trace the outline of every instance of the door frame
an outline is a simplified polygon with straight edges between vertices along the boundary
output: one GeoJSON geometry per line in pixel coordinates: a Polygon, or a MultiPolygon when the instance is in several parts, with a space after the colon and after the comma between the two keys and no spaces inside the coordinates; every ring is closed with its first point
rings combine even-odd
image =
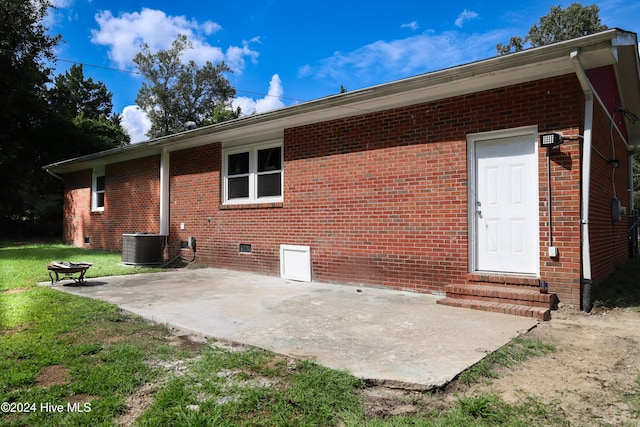
{"type": "MultiPolygon", "coordinates": [[[[521,127],[502,130],[470,134],[467,135],[468,186],[468,228],[469,232],[468,239],[468,267],[470,273],[478,272],[478,252],[476,207],[477,199],[477,163],[476,144],[483,141],[516,137],[531,136],[532,140],[535,145],[534,151],[536,156],[536,168],[539,169],[538,153],[538,130],[537,126],[525,126],[521,127]]],[[[535,213],[537,226],[536,252],[538,261],[535,276],[538,277],[540,273],[540,214],[539,210],[535,213]]],[[[538,177],[540,173],[536,173],[536,182],[535,182],[537,198],[536,206],[539,206],[540,194],[538,177]]],[[[522,275],[531,276],[531,273],[522,273],[522,275]]],[[[496,272],[499,274],[515,274],[513,273],[508,273],[496,272]]]]}

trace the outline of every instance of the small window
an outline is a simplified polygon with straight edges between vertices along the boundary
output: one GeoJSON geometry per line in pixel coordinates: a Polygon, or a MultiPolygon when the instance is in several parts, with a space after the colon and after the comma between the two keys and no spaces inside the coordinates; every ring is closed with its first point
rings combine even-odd
{"type": "Polygon", "coordinates": [[[104,168],[96,168],[93,173],[92,186],[92,211],[103,211],[105,204],[105,177],[104,168]]]}
{"type": "Polygon", "coordinates": [[[224,156],[224,165],[225,175],[223,192],[225,203],[252,203],[282,201],[282,174],[283,170],[282,163],[282,145],[263,145],[237,150],[228,150],[224,156]]]}
{"type": "Polygon", "coordinates": [[[230,154],[228,157],[228,198],[230,199],[249,198],[249,152],[244,152],[242,153],[230,154]]]}
{"type": "Polygon", "coordinates": [[[281,147],[267,148],[269,149],[258,150],[257,190],[257,194],[258,198],[264,197],[277,196],[281,196],[281,147]]]}

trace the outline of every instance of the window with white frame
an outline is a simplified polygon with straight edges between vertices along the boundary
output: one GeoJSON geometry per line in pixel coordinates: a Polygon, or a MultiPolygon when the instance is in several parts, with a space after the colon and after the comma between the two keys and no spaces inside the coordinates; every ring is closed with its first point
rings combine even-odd
{"type": "Polygon", "coordinates": [[[103,166],[102,168],[95,168],[93,172],[92,183],[92,190],[91,207],[92,211],[104,211],[105,199],[105,174],[103,166]]]}
{"type": "Polygon", "coordinates": [[[230,149],[224,151],[224,186],[223,190],[225,203],[246,203],[277,202],[282,201],[283,174],[282,143],[251,146],[240,149],[230,149]]]}

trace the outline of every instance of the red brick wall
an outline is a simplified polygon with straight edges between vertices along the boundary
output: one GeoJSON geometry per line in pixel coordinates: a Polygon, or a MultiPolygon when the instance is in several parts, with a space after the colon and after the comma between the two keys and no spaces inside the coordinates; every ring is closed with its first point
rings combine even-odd
{"type": "Polygon", "coordinates": [[[622,139],[615,129],[611,129],[609,117],[605,114],[602,108],[598,105],[594,114],[593,148],[592,153],[589,221],[592,273],[592,277],[596,285],[610,274],[616,266],[629,258],[629,246],[628,231],[629,223],[627,214],[622,216],[622,221],[613,221],[611,213],[611,200],[615,195],[620,201],[622,206],[629,208],[628,178],[629,174],[628,161],[630,155],[622,139]],[[614,170],[607,160],[615,158],[619,161],[619,168],[614,170]]]}
{"type": "MultiPolygon", "coordinates": [[[[580,139],[568,139],[561,145],[548,151],[543,148],[539,148],[539,171],[540,219],[541,279],[548,282],[550,291],[558,294],[560,301],[578,306],[580,299],[581,267],[581,234],[580,221],[581,163],[580,159],[581,145],[580,139]],[[551,246],[557,247],[559,256],[555,258],[548,257],[548,249],[550,245],[549,227],[550,221],[552,225],[551,246]],[[551,203],[551,222],[549,216],[549,203],[551,203]],[[551,200],[549,196],[549,186],[551,191],[551,200]]],[[[581,128],[572,128],[557,129],[552,131],[562,131],[564,136],[582,134],[581,128]]],[[[576,107],[581,114],[585,109],[576,107]]]]}
{"type": "Polygon", "coordinates": [[[215,264],[218,257],[214,252],[218,249],[215,243],[217,231],[216,226],[219,222],[220,188],[221,144],[215,143],[208,145],[170,153],[170,223],[168,256],[172,258],[183,253],[185,257],[192,257],[191,250],[180,250],[180,241],[187,241],[189,237],[196,237],[197,261],[205,260],[210,264],[215,264]],[[179,226],[184,223],[184,230],[179,226]]]}
{"type": "Polygon", "coordinates": [[[66,242],[78,246],[117,251],[122,250],[122,234],[138,232],[159,233],[159,155],[105,166],[105,204],[103,212],[91,212],[91,196],[92,170],[81,171],[66,176],[64,237],[66,242]],[[89,238],[89,244],[84,244],[84,238],[89,238]]]}
{"type": "MultiPolygon", "coordinates": [[[[583,133],[584,101],[576,76],[570,75],[448,99],[284,130],[284,202],[273,206],[228,208],[220,205],[221,186],[222,142],[170,153],[171,172],[169,257],[181,253],[190,257],[192,252],[179,250],[179,242],[193,235],[197,240],[197,260],[207,265],[279,275],[279,244],[309,245],[312,250],[313,280],[343,283],[360,283],[426,292],[443,290],[445,284],[464,282],[468,270],[467,167],[467,134],[526,126],[538,126],[539,132],[583,133]],[[240,243],[252,244],[252,254],[239,254],[240,243]]],[[[547,161],[546,150],[540,149],[539,166],[541,275],[564,302],[579,303],[580,275],[580,140],[567,141],[551,158],[554,241],[561,255],[552,261],[547,255],[548,227],[547,161]]],[[[108,227],[118,227],[102,243],[110,249],[119,249],[121,232],[158,231],[158,155],[154,157],[107,167],[105,214],[89,216],[94,232],[107,233],[108,227]],[[124,203],[153,193],[144,203],[124,203]],[[123,206],[113,207],[117,197],[123,206]]],[[[82,187],[67,193],[79,200],[82,187]]]]}
{"type": "Polygon", "coordinates": [[[85,246],[83,238],[87,235],[91,226],[91,219],[90,215],[91,201],[92,170],[86,170],[65,175],[64,180],[65,185],[64,202],[63,233],[63,238],[66,243],[81,247],[85,246]]]}
{"type": "MultiPolygon", "coordinates": [[[[464,282],[468,267],[466,134],[538,124],[540,131],[577,131],[582,123],[584,101],[575,77],[568,76],[460,97],[286,130],[284,137],[284,202],[276,207],[219,209],[220,189],[221,143],[171,153],[171,245],[173,253],[178,253],[179,241],[193,235],[198,241],[198,260],[210,265],[279,275],[279,244],[311,245],[314,280],[348,283],[362,283],[421,291],[442,291],[445,284],[464,282]],[[252,244],[252,254],[239,254],[240,243],[252,244]]],[[[562,145],[562,152],[552,157],[555,241],[562,255],[554,261],[547,257],[546,151],[540,151],[541,275],[551,282],[552,290],[575,301],[579,300],[580,268],[579,200],[580,182],[579,140],[562,145]]]]}
{"type": "Polygon", "coordinates": [[[295,231],[286,243],[311,245],[314,262],[313,276],[321,280],[354,283],[369,283],[419,291],[442,291],[444,283],[461,283],[467,268],[466,159],[466,137],[463,133],[454,136],[452,127],[437,118],[430,123],[429,113],[447,115],[445,109],[457,107],[434,103],[289,130],[285,133],[285,207],[294,211],[287,223],[295,225],[295,231]]]}

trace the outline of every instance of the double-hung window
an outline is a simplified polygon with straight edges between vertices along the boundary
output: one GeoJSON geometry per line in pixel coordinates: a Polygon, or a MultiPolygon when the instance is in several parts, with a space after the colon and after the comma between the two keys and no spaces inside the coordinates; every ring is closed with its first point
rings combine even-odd
{"type": "Polygon", "coordinates": [[[104,168],[95,168],[93,172],[92,181],[91,211],[104,211],[105,199],[105,175],[104,168]]]}
{"type": "Polygon", "coordinates": [[[278,202],[282,201],[283,175],[282,143],[274,144],[260,145],[238,149],[225,150],[224,155],[224,203],[247,203],[278,202]]]}

